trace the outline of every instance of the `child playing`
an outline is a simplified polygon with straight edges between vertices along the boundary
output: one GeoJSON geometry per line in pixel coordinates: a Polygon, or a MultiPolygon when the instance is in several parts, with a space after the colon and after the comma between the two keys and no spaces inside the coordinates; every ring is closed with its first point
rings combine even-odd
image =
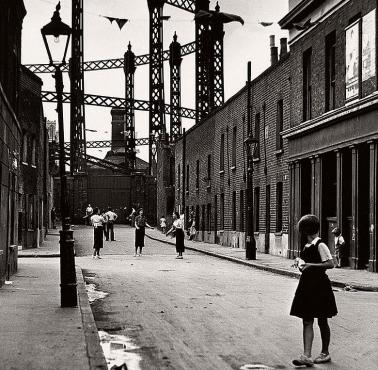
{"type": "Polygon", "coordinates": [[[166,232],[166,219],[164,215],[160,218],[160,226],[163,234],[167,233],[166,232]]]}
{"type": "Polygon", "coordinates": [[[296,366],[300,366],[304,365],[310,367],[315,363],[323,363],[331,361],[329,352],[330,334],[330,330],[327,319],[337,314],[337,309],[335,300],[330,281],[326,273],[326,269],[330,269],[334,267],[333,260],[328,247],[323,243],[319,237],[319,219],[314,215],[304,215],[298,223],[299,232],[307,238],[307,243],[303,248],[300,254],[300,259],[304,261],[298,260],[298,267],[302,273],[298,285],[292,305],[290,315],[296,316],[302,318],[303,326],[303,333],[304,353],[292,362],[296,366]],[[314,335],[313,326],[314,318],[317,318],[321,336],[322,346],[320,355],[313,360],[311,357],[312,346],[314,335]]]}
{"type": "Polygon", "coordinates": [[[337,227],[335,227],[332,231],[335,237],[334,239],[335,245],[335,253],[336,267],[339,268],[341,267],[341,250],[345,244],[345,241],[343,237],[339,228],[337,227]]]}

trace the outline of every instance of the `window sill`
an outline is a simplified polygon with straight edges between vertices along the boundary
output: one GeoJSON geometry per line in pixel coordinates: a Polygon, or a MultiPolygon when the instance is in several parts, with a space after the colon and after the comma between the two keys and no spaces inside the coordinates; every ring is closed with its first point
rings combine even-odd
{"type": "Polygon", "coordinates": [[[259,158],[253,158],[253,163],[256,163],[260,161],[261,160],[260,156],[259,158]]]}
{"type": "Polygon", "coordinates": [[[186,194],[188,195],[189,194],[189,190],[186,190],[185,193],[186,194]]]}
{"type": "Polygon", "coordinates": [[[278,231],[280,232],[276,232],[274,233],[275,237],[282,237],[283,233],[282,231],[278,231]]]}
{"type": "Polygon", "coordinates": [[[220,170],[219,173],[220,175],[224,174],[224,170],[220,170]]]}
{"type": "Polygon", "coordinates": [[[233,166],[229,169],[231,169],[231,171],[236,171],[236,166],[233,166]]]}
{"type": "Polygon", "coordinates": [[[278,156],[282,154],[283,154],[283,149],[279,149],[275,151],[275,155],[278,156]]]}
{"type": "Polygon", "coordinates": [[[255,236],[259,236],[259,231],[255,232],[254,233],[255,236]]]}

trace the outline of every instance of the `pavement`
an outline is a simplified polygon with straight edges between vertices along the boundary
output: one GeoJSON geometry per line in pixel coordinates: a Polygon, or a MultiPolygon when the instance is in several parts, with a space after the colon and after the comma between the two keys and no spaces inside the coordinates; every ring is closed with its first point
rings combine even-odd
{"type": "Polygon", "coordinates": [[[76,266],[78,301],[78,307],[60,308],[60,259],[55,257],[59,256],[59,233],[53,229],[40,248],[31,250],[19,251],[18,270],[5,285],[0,288],[0,320],[2,324],[0,328],[1,343],[0,358],[0,368],[10,370],[22,369],[35,370],[53,369],[64,370],[78,369],[82,370],[107,369],[106,362],[100,344],[98,333],[89,303],[82,272],[80,267],[76,266]],[[46,257],[44,258],[22,258],[24,257],[46,257]]]}
{"type": "MultiPolygon", "coordinates": [[[[81,268],[76,266],[78,289],[78,308],[60,308],[60,294],[59,234],[58,230],[50,230],[45,241],[39,248],[19,251],[18,272],[11,277],[11,281],[0,288],[0,318],[2,325],[0,330],[2,351],[0,352],[1,368],[8,369],[91,369],[107,369],[106,362],[100,344],[97,330],[88,300],[81,268]]],[[[291,267],[292,261],[285,258],[257,252],[256,260],[245,260],[245,249],[226,247],[215,244],[185,240],[187,249],[255,268],[296,278],[300,275],[296,269],[291,267]]],[[[378,273],[342,268],[327,270],[333,286],[351,290],[378,291],[378,273]]],[[[167,237],[158,230],[148,230],[146,236],[151,239],[172,245],[176,244],[173,238],[167,237]]],[[[74,230],[81,227],[73,226],[74,230]]]]}

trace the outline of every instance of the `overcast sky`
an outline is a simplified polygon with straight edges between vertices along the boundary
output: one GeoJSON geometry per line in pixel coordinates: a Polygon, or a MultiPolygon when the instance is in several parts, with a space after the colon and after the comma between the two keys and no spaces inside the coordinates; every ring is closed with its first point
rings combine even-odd
{"type": "MultiPolygon", "coordinates": [[[[280,37],[286,37],[287,33],[280,30],[277,23],[288,11],[288,0],[219,0],[221,11],[242,16],[245,21],[244,26],[237,22],[225,25],[224,52],[225,100],[229,98],[245,84],[248,60],[252,60],[252,75],[256,76],[268,67],[270,62],[269,35],[276,34],[276,45],[278,46],[280,37]],[[259,21],[275,22],[271,27],[264,27],[258,24],[259,21]]],[[[117,58],[122,58],[130,40],[132,49],[136,55],[149,53],[149,14],[146,0],[85,0],[84,5],[84,61],[117,58]],[[130,20],[120,31],[117,25],[100,16],[126,18],[130,20]]],[[[23,26],[22,43],[22,60],[24,64],[49,62],[47,56],[40,32],[41,27],[50,21],[57,1],[51,0],[24,0],[27,11],[23,26]]],[[[112,70],[85,72],[85,93],[124,97],[124,75],[122,69],[112,70]]],[[[193,14],[165,4],[163,13],[172,17],[164,23],[164,50],[168,49],[175,30],[182,45],[195,40],[193,14]]],[[[86,127],[98,132],[87,132],[87,140],[110,140],[111,124],[110,108],[86,106],[86,127]]],[[[190,108],[195,108],[195,79],[194,54],[185,57],[182,63],[182,106],[190,108]]],[[[148,66],[138,66],[135,77],[135,98],[148,100],[149,92],[148,66]]],[[[148,112],[136,112],[136,132],[138,138],[148,137],[148,112]]],[[[63,22],[71,25],[71,0],[61,0],[61,17],[63,22]]],[[[45,116],[49,120],[56,120],[55,103],[44,103],[45,116]]],[[[54,80],[50,74],[39,74],[44,82],[43,90],[54,90],[54,80]]],[[[165,89],[166,103],[169,103],[169,64],[165,62],[165,89]]],[[[69,141],[69,108],[65,106],[65,138],[69,141]]],[[[92,150],[88,152],[103,158],[107,149],[92,150]]],[[[148,155],[147,147],[140,147],[140,156],[147,161],[148,155]]],[[[183,124],[187,129],[195,122],[184,120],[183,124]]],[[[65,91],[69,91],[69,81],[65,77],[65,91]]],[[[211,10],[215,7],[216,1],[212,0],[210,4],[211,10]]]]}

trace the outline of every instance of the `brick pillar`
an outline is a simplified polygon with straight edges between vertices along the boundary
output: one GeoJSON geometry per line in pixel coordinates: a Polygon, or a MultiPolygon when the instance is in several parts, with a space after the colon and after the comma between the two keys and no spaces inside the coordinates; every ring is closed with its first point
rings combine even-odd
{"type": "Polygon", "coordinates": [[[358,173],[359,167],[358,163],[359,155],[358,150],[355,146],[351,147],[352,155],[352,173],[351,177],[352,185],[352,231],[350,253],[349,258],[349,262],[350,266],[357,270],[358,266],[358,202],[359,198],[358,173]]]}

